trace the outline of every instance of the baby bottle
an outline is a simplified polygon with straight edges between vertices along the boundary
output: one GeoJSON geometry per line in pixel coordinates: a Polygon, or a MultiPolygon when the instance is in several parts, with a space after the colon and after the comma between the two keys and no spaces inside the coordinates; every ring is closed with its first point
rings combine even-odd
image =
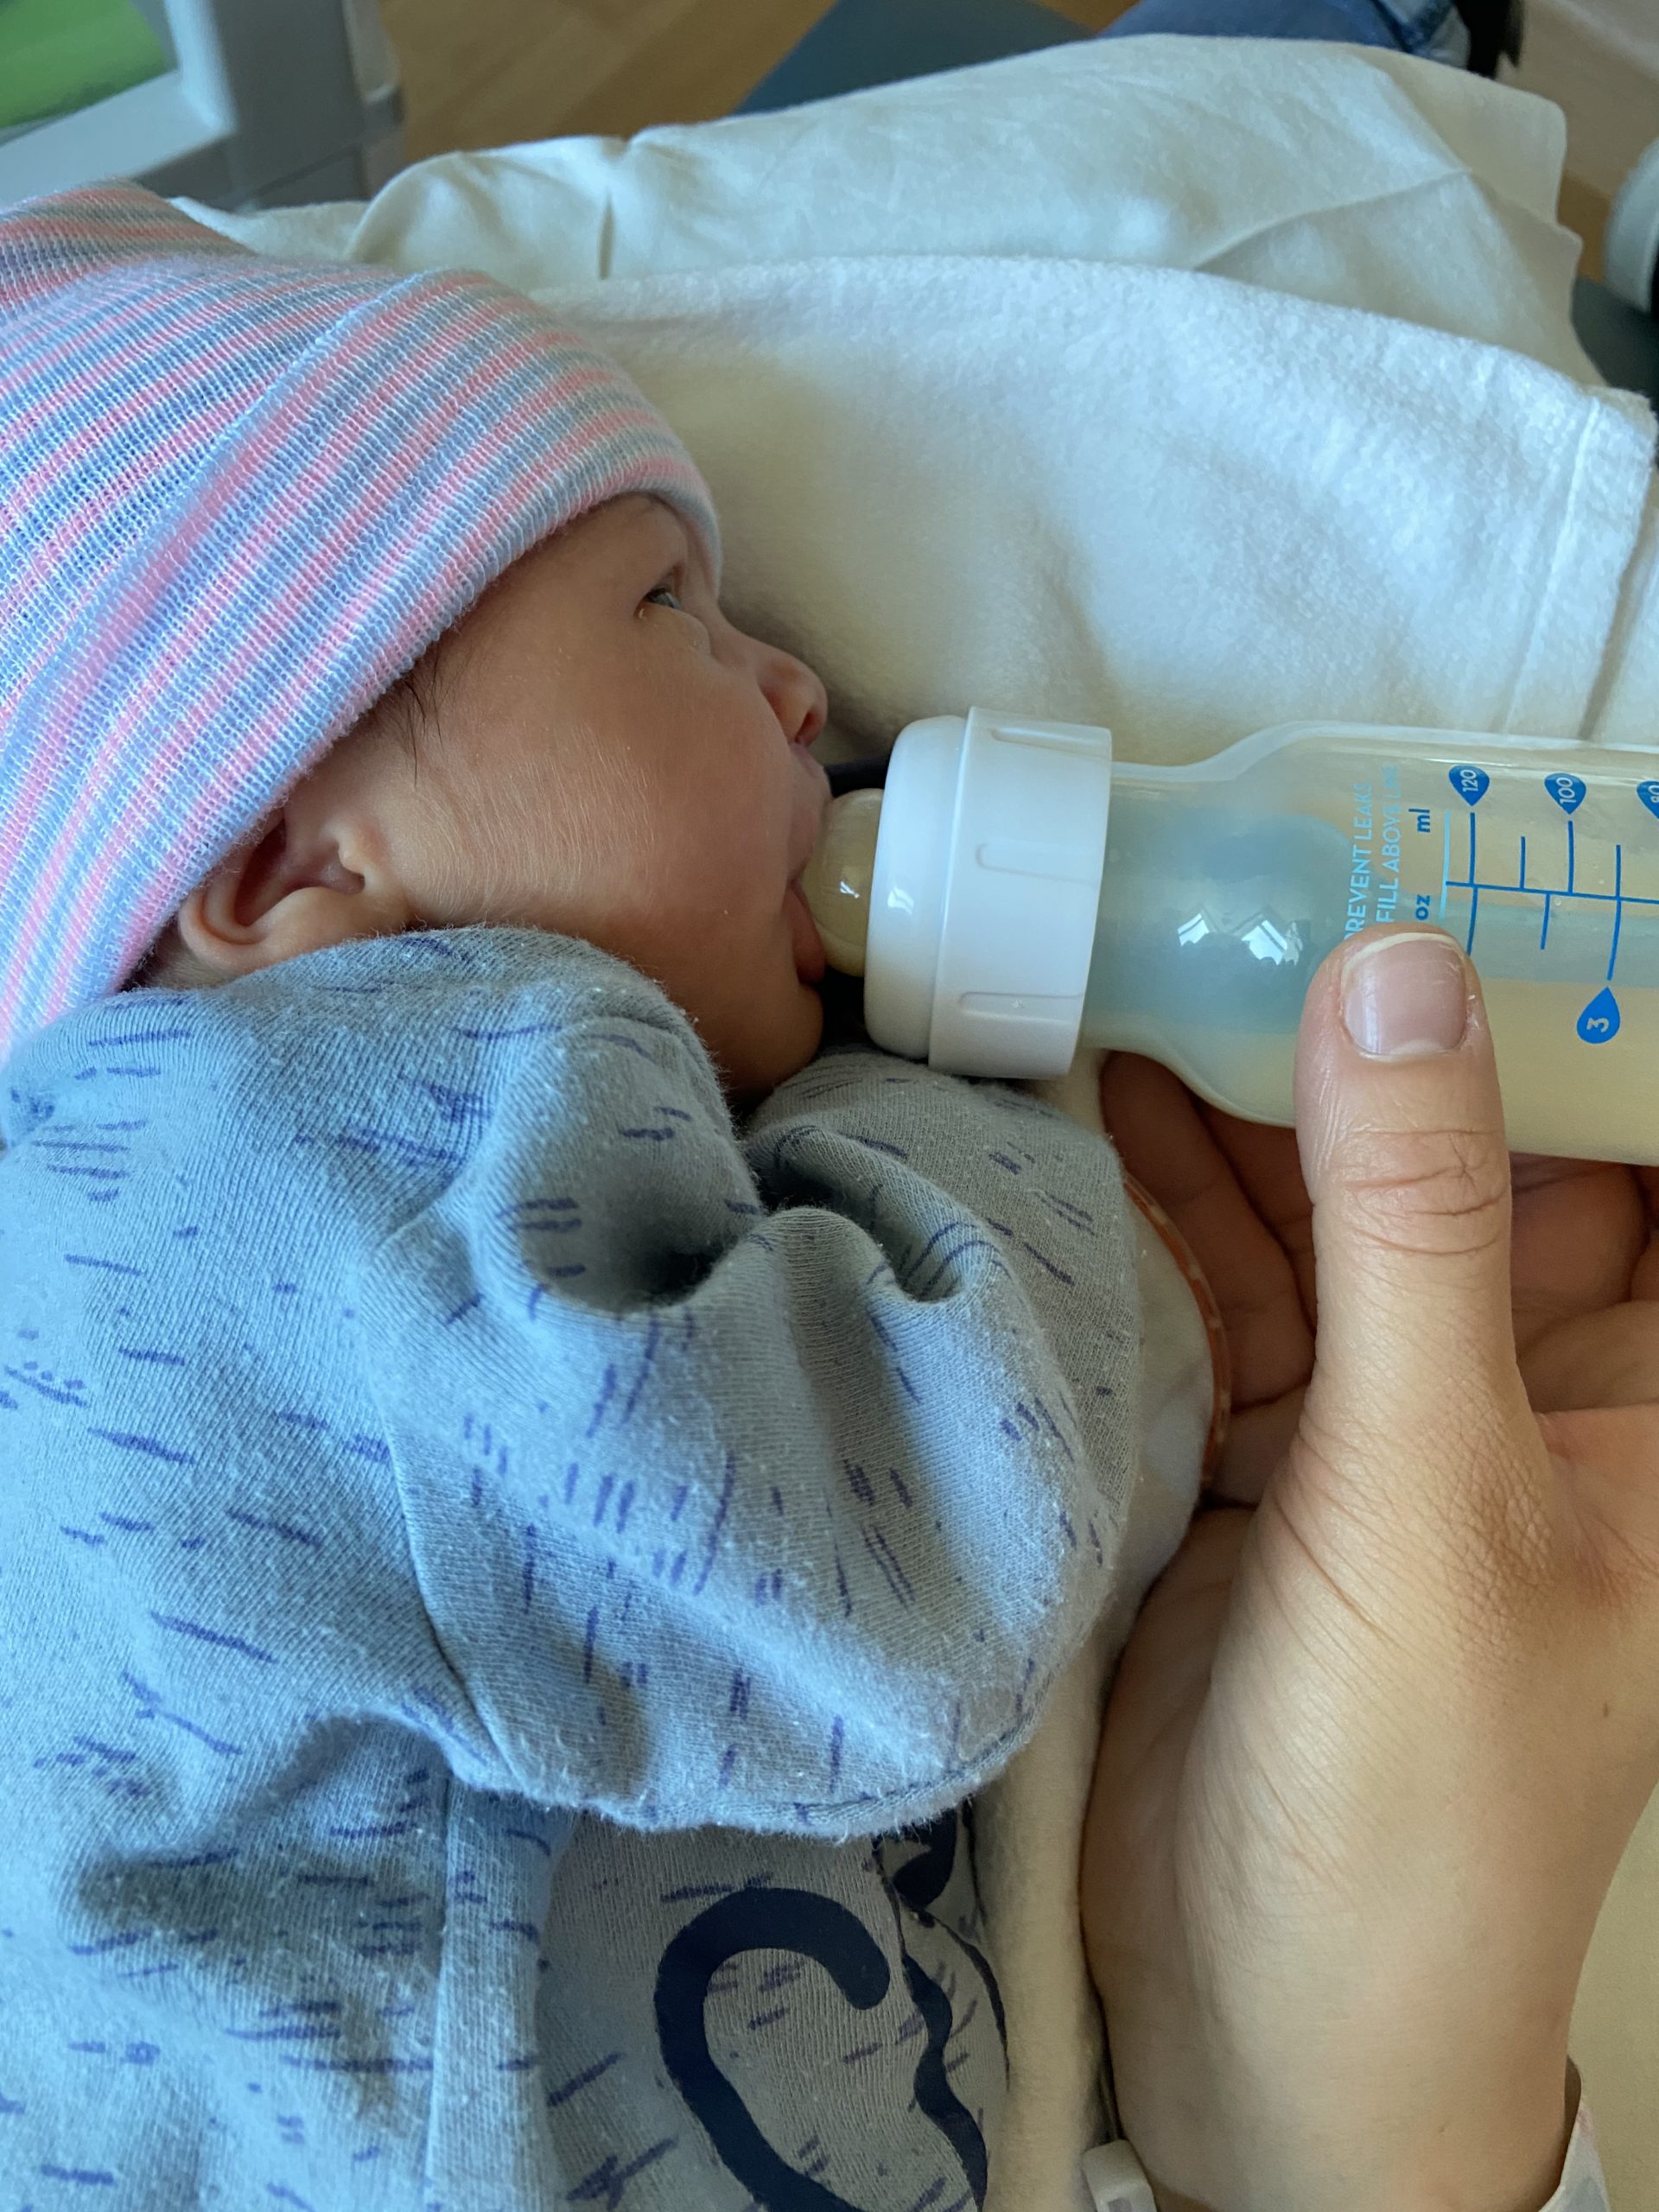
{"type": "Polygon", "coordinates": [[[1512,1148],[1659,1164],[1659,779],[1642,776],[1647,756],[1531,737],[1300,721],[1256,733],[1211,758],[1173,768],[1114,760],[1109,730],[976,711],[912,723],[893,747],[884,791],[856,791],[834,802],[804,885],[833,966],[865,978],[865,1025],[881,1046],[960,1074],[1027,1077],[1062,1072],[1081,1042],[1154,1056],[1217,1106],[1251,1120],[1289,1123],[1295,1035],[1306,989],[1322,957],[1344,937],[1376,922],[1433,924],[1463,943],[1483,981],[1512,1148]]]}

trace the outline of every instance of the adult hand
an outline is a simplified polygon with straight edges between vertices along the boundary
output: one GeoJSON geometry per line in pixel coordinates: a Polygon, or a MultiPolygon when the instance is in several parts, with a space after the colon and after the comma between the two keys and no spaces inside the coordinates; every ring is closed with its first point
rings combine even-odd
{"type": "Polygon", "coordinates": [[[1185,1126],[1157,1109],[1155,1079],[1109,1062],[1104,1103],[1127,1162],[1183,1225],[1228,1314],[1239,1408],[1224,1484],[1259,1507],[1204,1512],[1146,1605],[1119,1669],[1103,1737],[1084,1849],[1084,1929],[1107,2014],[1122,2123],[1165,2199],[1236,2211],[1535,2212],[1554,2190],[1566,2141],[1567,2024],[1595,1917],[1624,1842],[1659,1775],[1659,1281],[1650,1244],[1653,1178],[1564,1163],[1518,1163],[1512,1284],[1510,1172],[1484,1014],[1468,963],[1440,932],[1381,931],[1357,937],[1324,965],[1307,997],[1297,1063],[1301,1186],[1275,1135],[1195,1110],[1185,1126]]]}
{"type": "MultiPolygon", "coordinates": [[[[1212,1491],[1218,1498],[1253,1504],[1294,1438],[1313,1363],[1317,1307],[1311,1201],[1301,1172],[1295,1131],[1240,1120],[1198,1100],[1160,1064],[1122,1052],[1107,1058],[1101,1081],[1103,1117],[1126,1168],[1164,1205],[1198,1259],[1222,1310],[1230,1353],[1232,1415],[1212,1491]]],[[[1535,1412],[1647,1402],[1659,1395],[1659,1169],[1512,1154],[1511,1310],[1518,1363],[1535,1412]]]]}

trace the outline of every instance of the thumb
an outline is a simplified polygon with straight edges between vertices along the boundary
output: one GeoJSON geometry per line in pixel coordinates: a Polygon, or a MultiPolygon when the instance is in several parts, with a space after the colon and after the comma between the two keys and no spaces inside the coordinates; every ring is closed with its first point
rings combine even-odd
{"type": "Polygon", "coordinates": [[[1357,934],[1325,959],[1308,991],[1299,1037],[1296,1071],[1297,1122],[1305,1179],[1313,1200],[1319,1308],[1316,1370],[1306,1413],[1325,1438],[1407,1484],[1467,1483],[1475,1465],[1532,1425],[1514,1353],[1510,1276],[1510,1166],[1491,1040],[1478,977],[1456,942],[1440,930],[1382,927],[1357,934]]]}

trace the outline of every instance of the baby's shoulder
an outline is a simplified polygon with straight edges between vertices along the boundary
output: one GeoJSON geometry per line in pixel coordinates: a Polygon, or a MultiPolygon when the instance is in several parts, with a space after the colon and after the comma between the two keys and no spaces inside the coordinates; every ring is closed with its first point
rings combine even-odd
{"type": "Polygon", "coordinates": [[[583,1126],[607,1104],[693,1087],[723,1122],[717,1078],[687,1021],[650,979],[588,945],[532,930],[472,928],[353,942],[296,958],[210,990],[138,988],[80,1011],[42,1033],[8,1065],[0,1090],[0,1163],[8,1212],[29,1207],[61,1224],[70,1192],[126,1215],[175,1190],[210,1192],[245,1219],[277,1205],[292,1222],[313,1206],[344,1230],[343,1214],[359,1211],[368,1227],[423,1205],[465,1166],[487,1128],[531,1119],[583,1126]]]}

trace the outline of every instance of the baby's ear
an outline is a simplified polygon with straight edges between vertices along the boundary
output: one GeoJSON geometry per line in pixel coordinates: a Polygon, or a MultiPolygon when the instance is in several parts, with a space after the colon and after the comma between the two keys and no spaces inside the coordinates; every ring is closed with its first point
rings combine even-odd
{"type": "Polygon", "coordinates": [[[264,919],[281,894],[276,880],[288,835],[283,814],[281,810],[240,844],[188,894],[170,925],[181,959],[215,982],[223,982],[269,963],[264,919]]]}
{"type": "Polygon", "coordinates": [[[397,933],[410,925],[414,913],[391,868],[381,856],[385,842],[373,833],[370,814],[318,779],[301,783],[283,806],[189,893],[175,919],[185,950],[220,982],[353,938],[397,933]]]}
{"type": "Polygon", "coordinates": [[[226,980],[223,974],[211,968],[188,950],[179,931],[176,917],[169,919],[143,962],[122,988],[129,990],[148,988],[188,990],[210,988],[226,980]]]}

